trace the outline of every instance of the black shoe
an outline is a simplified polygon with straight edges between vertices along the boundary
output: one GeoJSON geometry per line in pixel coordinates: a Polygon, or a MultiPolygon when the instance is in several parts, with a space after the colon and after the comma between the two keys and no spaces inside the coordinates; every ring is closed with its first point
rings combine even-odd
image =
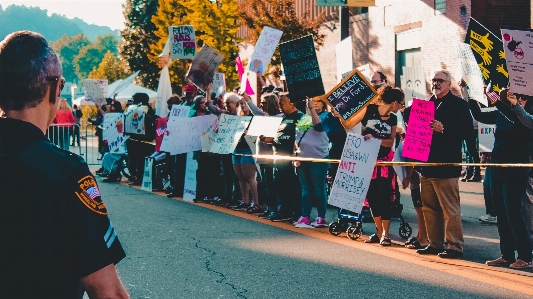
{"type": "Polygon", "coordinates": [[[134,181],[132,182],[131,182],[127,185],[132,186],[139,186],[143,183],[140,181],[134,181]]]}
{"type": "Polygon", "coordinates": [[[268,218],[272,221],[277,222],[284,221],[288,221],[291,217],[290,215],[286,215],[282,213],[277,213],[272,216],[272,217],[268,218]]]}
{"type": "Polygon", "coordinates": [[[172,186],[169,186],[164,190],[167,195],[173,193],[174,189],[172,186]]]}
{"type": "Polygon", "coordinates": [[[103,178],[103,182],[119,182],[121,178],[115,177],[108,177],[104,179],[103,178]]]}
{"type": "Polygon", "coordinates": [[[447,249],[443,252],[438,254],[439,257],[444,258],[461,258],[463,257],[463,253],[459,251],[451,249],[447,249]]]}
{"type": "Polygon", "coordinates": [[[249,205],[251,204],[247,203],[242,202],[241,204],[236,207],[233,208],[233,210],[238,211],[245,211],[251,206],[249,205]]]}
{"type": "Polygon", "coordinates": [[[472,178],[468,179],[467,178],[467,182],[481,182],[482,180],[481,176],[473,176],[472,178]]]}
{"type": "Polygon", "coordinates": [[[428,245],[428,246],[422,249],[418,249],[416,252],[419,254],[432,254],[436,255],[441,253],[445,251],[444,249],[437,249],[432,247],[428,245]]]}
{"type": "Polygon", "coordinates": [[[263,219],[267,219],[269,215],[270,215],[274,212],[271,212],[267,210],[265,210],[265,211],[257,216],[258,218],[263,219]]]}
{"type": "Polygon", "coordinates": [[[203,203],[209,203],[212,201],[206,197],[202,198],[204,199],[196,199],[196,197],[193,201],[193,202],[198,203],[198,202],[203,203]]]}
{"type": "Polygon", "coordinates": [[[95,173],[98,175],[102,174],[105,170],[102,166],[101,168],[96,171],[95,173]]]}
{"type": "Polygon", "coordinates": [[[228,203],[227,202],[226,207],[234,209],[232,208],[234,208],[240,205],[241,205],[241,201],[232,201],[228,203]]]}
{"type": "Polygon", "coordinates": [[[473,177],[473,175],[466,175],[459,180],[462,182],[466,182],[472,179],[473,177]]]}
{"type": "Polygon", "coordinates": [[[167,194],[167,198],[173,198],[178,196],[175,194],[175,193],[171,192],[167,194]]]}

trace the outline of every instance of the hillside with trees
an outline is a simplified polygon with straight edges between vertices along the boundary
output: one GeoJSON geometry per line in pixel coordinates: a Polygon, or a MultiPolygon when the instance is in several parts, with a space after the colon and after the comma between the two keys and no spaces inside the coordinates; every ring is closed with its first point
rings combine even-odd
{"type": "Polygon", "coordinates": [[[120,39],[117,30],[112,30],[108,27],[89,24],[78,18],[72,19],[67,18],[61,15],[55,14],[48,16],[47,10],[43,10],[37,7],[31,7],[11,5],[5,8],[0,5],[0,40],[10,33],[15,31],[24,30],[29,30],[39,32],[49,41],[57,41],[64,35],[71,37],[75,36],[81,32],[92,42],[96,41],[98,36],[111,34],[120,39]]]}

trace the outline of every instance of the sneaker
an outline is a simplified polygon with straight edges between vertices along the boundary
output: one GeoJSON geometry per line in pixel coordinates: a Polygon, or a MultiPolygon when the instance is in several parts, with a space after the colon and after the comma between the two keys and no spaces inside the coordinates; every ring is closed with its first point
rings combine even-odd
{"type": "Polygon", "coordinates": [[[508,266],[513,269],[521,269],[532,268],[533,264],[532,262],[526,262],[520,259],[518,259],[513,263],[508,266]]]}
{"type": "Polygon", "coordinates": [[[480,222],[487,223],[496,224],[497,222],[497,217],[495,216],[491,216],[490,214],[486,214],[484,215],[483,215],[478,218],[480,222]]]}
{"type": "Polygon", "coordinates": [[[240,201],[233,201],[228,203],[227,202],[226,207],[234,209],[232,208],[234,208],[242,204],[242,202],[240,201]]]}
{"type": "Polygon", "coordinates": [[[269,215],[273,214],[275,212],[271,212],[267,210],[263,211],[263,213],[259,214],[257,217],[261,219],[267,219],[269,215]]]}
{"type": "Polygon", "coordinates": [[[284,213],[276,213],[269,218],[270,220],[275,222],[286,221],[290,219],[291,217],[291,216],[283,214],[284,213]]]}
{"type": "Polygon", "coordinates": [[[510,266],[513,262],[508,261],[503,258],[504,257],[500,257],[494,260],[487,261],[485,264],[488,266],[499,267],[506,267],[510,266]]]}
{"type": "Polygon", "coordinates": [[[317,217],[315,221],[310,224],[314,227],[324,227],[328,226],[325,218],[321,217],[317,217]]]}
{"type": "Polygon", "coordinates": [[[309,217],[305,216],[301,216],[297,221],[293,223],[294,226],[302,224],[309,225],[310,225],[310,222],[309,217]]]}
{"type": "Polygon", "coordinates": [[[263,211],[263,210],[260,206],[253,204],[254,205],[250,205],[246,210],[247,213],[251,214],[258,213],[262,213],[263,211]]]}
{"type": "Polygon", "coordinates": [[[242,202],[241,204],[233,208],[233,210],[238,211],[245,211],[251,206],[249,205],[251,204],[242,202]]]}
{"type": "Polygon", "coordinates": [[[267,217],[266,219],[268,220],[272,220],[273,218],[277,217],[277,213],[275,212],[270,212],[270,213],[267,217]]]}

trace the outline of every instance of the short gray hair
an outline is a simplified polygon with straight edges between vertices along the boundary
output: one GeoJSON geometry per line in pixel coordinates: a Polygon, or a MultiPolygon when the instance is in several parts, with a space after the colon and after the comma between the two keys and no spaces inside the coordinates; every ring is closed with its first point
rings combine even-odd
{"type": "Polygon", "coordinates": [[[59,78],[62,74],[61,64],[57,55],[41,34],[29,31],[19,31],[9,34],[0,44],[0,108],[6,111],[36,107],[44,98],[51,83],[54,82],[51,78],[59,78]]]}
{"type": "Polygon", "coordinates": [[[444,73],[446,75],[448,83],[449,81],[450,83],[452,79],[451,74],[447,69],[443,69],[443,68],[441,69],[437,69],[433,71],[433,74],[440,73],[444,73]]]}
{"type": "Polygon", "coordinates": [[[224,95],[224,99],[225,101],[229,100],[230,102],[237,103],[242,99],[239,95],[233,92],[229,92],[224,95]]]}

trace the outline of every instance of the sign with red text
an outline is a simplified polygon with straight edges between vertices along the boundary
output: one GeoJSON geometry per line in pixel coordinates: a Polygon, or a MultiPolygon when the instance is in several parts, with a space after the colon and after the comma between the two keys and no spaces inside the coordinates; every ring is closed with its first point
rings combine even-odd
{"type": "Polygon", "coordinates": [[[194,27],[190,25],[184,25],[180,26],[169,26],[169,34],[171,45],[170,53],[172,59],[193,59],[196,55],[196,39],[195,34],[194,27]]]}
{"type": "Polygon", "coordinates": [[[529,30],[525,31],[519,30],[501,29],[503,40],[506,64],[509,76],[509,89],[515,93],[533,96],[533,31],[529,30]]]}
{"type": "Polygon", "coordinates": [[[433,131],[430,127],[430,121],[434,119],[435,109],[434,102],[417,99],[413,99],[413,105],[412,103],[404,144],[402,156],[406,158],[410,158],[424,162],[427,162],[429,155],[432,141],[433,131]]]}
{"type": "Polygon", "coordinates": [[[367,194],[370,182],[382,140],[371,138],[365,141],[363,136],[350,133],[348,133],[338,169],[329,198],[328,203],[334,206],[357,213],[361,212],[365,198],[367,194]]]}
{"type": "Polygon", "coordinates": [[[479,147],[479,151],[480,153],[487,152],[492,152],[494,144],[496,127],[495,125],[486,124],[478,122],[478,133],[479,147]]]}

